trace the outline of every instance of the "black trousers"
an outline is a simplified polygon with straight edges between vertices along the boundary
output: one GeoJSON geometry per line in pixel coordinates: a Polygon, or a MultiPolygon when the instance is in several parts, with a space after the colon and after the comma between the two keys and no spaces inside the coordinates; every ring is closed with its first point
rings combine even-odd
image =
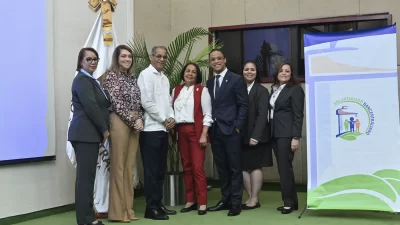
{"type": "Polygon", "coordinates": [[[276,158],[277,159],[278,169],[280,177],[280,183],[282,198],[282,202],[283,200],[285,206],[293,206],[294,204],[298,204],[298,200],[297,195],[292,163],[294,157],[294,153],[291,149],[291,138],[273,138],[272,142],[273,146],[273,150],[276,158]]]}
{"type": "Polygon", "coordinates": [[[242,140],[242,136],[235,131],[232,135],[225,135],[221,133],[219,129],[217,124],[214,124],[213,134],[212,135],[211,144],[212,150],[218,173],[221,186],[222,199],[221,200],[226,203],[230,203],[234,206],[240,206],[242,201],[243,185],[243,178],[241,164],[242,140]]]}
{"type": "Polygon", "coordinates": [[[94,187],[96,172],[99,150],[99,143],[73,142],[71,142],[75,152],[77,164],[76,173],[75,194],[76,214],[77,224],[87,224],[91,223],[96,220],[95,212],[93,208],[94,204],[94,187]]]}
{"type": "Polygon", "coordinates": [[[168,133],[163,131],[154,131],[150,132],[141,132],[140,135],[139,142],[143,166],[144,168],[144,186],[146,198],[146,209],[155,209],[159,208],[162,204],[163,194],[163,188],[165,177],[167,159],[168,147],[168,133]]]}

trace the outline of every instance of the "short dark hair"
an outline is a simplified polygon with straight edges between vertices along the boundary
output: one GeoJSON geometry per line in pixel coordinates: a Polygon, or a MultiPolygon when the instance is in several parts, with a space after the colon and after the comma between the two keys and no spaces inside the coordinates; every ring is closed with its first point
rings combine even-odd
{"type": "Polygon", "coordinates": [[[288,65],[290,67],[291,73],[291,77],[287,84],[289,86],[294,86],[299,84],[299,83],[294,74],[293,68],[291,64],[288,62],[283,62],[278,68],[273,77],[273,83],[271,87],[278,87],[279,85],[278,75],[280,71],[284,65],[288,65]]]}
{"type": "Polygon", "coordinates": [[[112,71],[118,75],[119,75],[120,71],[120,68],[118,60],[122,50],[125,50],[129,52],[132,56],[132,63],[130,67],[127,72],[128,75],[132,75],[133,71],[133,53],[132,49],[125,45],[120,45],[116,47],[113,53],[112,58],[111,66],[110,66],[109,70],[112,71]]]}
{"type": "Polygon", "coordinates": [[[209,54],[209,58],[212,53],[217,51],[221,53],[225,59],[225,55],[224,52],[220,49],[212,49],[209,54]]]}
{"type": "Polygon", "coordinates": [[[184,74],[188,66],[191,65],[195,66],[196,70],[196,79],[195,84],[199,84],[202,83],[202,74],[199,66],[195,63],[189,62],[191,63],[188,63],[182,68],[181,73],[181,78],[183,82],[184,80],[184,74]]]}
{"type": "Polygon", "coordinates": [[[79,51],[77,63],[76,71],[80,71],[82,67],[81,63],[84,57],[86,51],[90,51],[94,53],[98,59],[99,61],[99,55],[97,51],[93,48],[89,47],[84,47],[86,48],[83,48],[79,51]]]}
{"type": "MultiPolygon", "coordinates": [[[[256,62],[253,60],[247,60],[243,65],[243,70],[245,66],[245,65],[250,63],[254,65],[256,69],[256,76],[255,80],[256,82],[260,82],[260,76],[258,72],[260,70],[258,70],[256,62]]],[[[244,75],[243,73],[242,75],[244,75]]]]}

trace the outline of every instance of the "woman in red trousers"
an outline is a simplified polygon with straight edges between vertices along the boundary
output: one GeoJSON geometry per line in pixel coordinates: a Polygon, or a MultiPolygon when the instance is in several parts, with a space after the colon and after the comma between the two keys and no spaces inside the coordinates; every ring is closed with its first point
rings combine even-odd
{"type": "Polygon", "coordinates": [[[183,213],[198,209],[198,214],[202,215],[206,214],[207,195],[207,185],[204,167],[205,151],[208,141],[207,132],[213,121],[211,115],[211,99],[207,88],[201,85],[202,77],[200,69],[195,63],[189,63],[182,68],[181,77],[184,83],[178,86],[173,90],[172,95],[173,106],[175,114],[175,118],[177,126],[178,142],[184,174],[184,178],[186,189],[186,206],[180,211],[183,213]]]}

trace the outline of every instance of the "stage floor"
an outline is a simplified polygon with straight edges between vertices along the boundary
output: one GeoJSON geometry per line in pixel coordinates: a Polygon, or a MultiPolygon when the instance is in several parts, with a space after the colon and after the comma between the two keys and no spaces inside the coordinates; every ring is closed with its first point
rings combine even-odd
{"type": "MultiPolygon", "coordinates": [[[[306,195],[303,191],[299,193],[300,209],[288,215],[283,215],[276,211],[276,207],[281,205],[280,192],[274,191],[262,191],[260,198],[261,208],[247,211],[242,211],[241,215],[234,217],[227,217],[228,211],[210,212],[203,216],[199,216],[196,211],[185,213],[179,213],[180,207],[171,207],[178,211],[178,215],[170,216],[170,220],[166,221],[156,221],[144,219],[144,205],[145,201],[144,197],[137,198],[134,203],[136,213],[139,218],[139,221],[133,221],[129,224],[155,224],[174,225],[178,224],[187,225],[221,225],[225,224],[234,225],[266,225],[270,224],[287,225],[352,225],[356,224],[371,225],[392,225],[400,223],[400,215],[383,212],[359,211],[315,211],[307,210],[299,220],[298,217],[303,209],[305,204],[306,195]]],[[[53,215],[34,220],[27,221],[22,223],[18,223],[18,225],[71,225],[76,224],[74,211],[53,215]]],[[[219,189],[215,188],[208,192],[209,206],[214,204],[220,199],[220,194],[219,189]]],[[[102,220],[106,225],[111,224],[122,224],[120,223],[112,223],[106,220],[102,220]]]]}

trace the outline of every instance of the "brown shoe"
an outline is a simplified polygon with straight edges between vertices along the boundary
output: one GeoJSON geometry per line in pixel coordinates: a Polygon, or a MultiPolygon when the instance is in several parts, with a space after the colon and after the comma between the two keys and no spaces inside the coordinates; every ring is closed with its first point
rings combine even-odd
{"type": "Polygon", "coordinates": [[[96,216],[97,219],[104,219],[108,218],[108,213],[97,213],[96,216]]]}

